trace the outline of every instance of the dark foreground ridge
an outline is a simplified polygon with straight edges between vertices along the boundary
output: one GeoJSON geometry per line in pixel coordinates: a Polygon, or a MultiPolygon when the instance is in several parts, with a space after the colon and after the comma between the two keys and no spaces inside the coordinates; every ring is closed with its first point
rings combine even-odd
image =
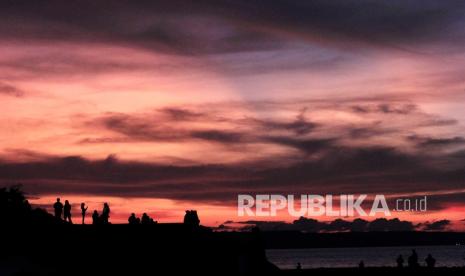
{"type": "Polygon", "coordinates": [[[41,209],[33,209],[18,189],[0,189],[1,244],[0,257],[0,276],[9,275],[181,275],[316,275],[330,273],[355,273],[363,275],[371,275],[381,272],[388,272],[404,275],[423,273],[463,274],[464,268],[451,268],[431,267],[419,267],[418,258],[405,260],[409,267],[396,268],[390,267],[373,268],[364,266],[362,260],[358,268],[340,268],[280,270],[266,259],[265,248],[314,247],[388,245],[396,240],[401,243],[407,242],[407,238],[416,245],[448,243],[449,238],[463,238],[463,233],[434,236],[430,233],[347,233],[325,234],[306,234],[290,232],[261,232],[256,228],[249,232],[213,232],[210,228],[201,226],[196,210],[186,211],[186,215],[183,223],[159,224],[145,214],[140,221],[133,214],[128,220],[128,224],[111,224],[109,204],[105,204],[102,214],[95,217],[94,224],[72,224],[66,208],[63,217],[59,214],[52,215],[41,209]]]}
{"type": "Polygon", "coordinates": [[[122,225],[109,223],[110,213],[109,204],[105,204],[103,214],[95,217],[94,225],[72,224],[66,205],[56,204],[55,215],[48,214],[45,210],[32,208],[19,190],[14,189],[0,189],[0,216],[4,222],[1,227],[0,275],[160,275],[198,275],[244,275],[273,274],[279,271],[276,267],[267,261],[261,235],[257,229],[248,233],[215,233],[209,228],[201,226],[196,211],[192,210],[187,211],[184,223],[160,224],[145,216],[138,222],[122,225]],[[60,211],[63,207],[63,217],[60,211]]]}
{"type": "Polygon", "coordinates": [[[169,271],[171,276],[181,273],[188,273],[208,275],[253,275],[261,273],[271,273],[277,270],[274,266],[267,262],[264,249],[258,232],[242,233],[215,233],[204,227],[193,229],[183,224],[125,225],[74,225],[63,224],[51,226],[37,226],[33,228],[14,228],[2,229],[2,255],[0,259],[4,260],[17,258],[26,265],[16,267],[26,275],[95,275],[118,275],[122,272],[128,275],[155,275],[159,272],[169,271]]]}

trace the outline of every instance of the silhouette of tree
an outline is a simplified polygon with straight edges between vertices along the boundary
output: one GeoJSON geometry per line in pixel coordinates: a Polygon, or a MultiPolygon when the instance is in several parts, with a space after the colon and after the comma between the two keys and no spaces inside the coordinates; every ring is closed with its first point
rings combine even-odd
{"type": "Polygon", "coordinates": [[[0,216],[3,222],[7,225],[36,224],[49,224],[58,222],[52,215],[48,214],[45,210],[38,208],[32,208],[21,189],[21,185],[16,185],[16,186],[0,188],[0,216]]]}

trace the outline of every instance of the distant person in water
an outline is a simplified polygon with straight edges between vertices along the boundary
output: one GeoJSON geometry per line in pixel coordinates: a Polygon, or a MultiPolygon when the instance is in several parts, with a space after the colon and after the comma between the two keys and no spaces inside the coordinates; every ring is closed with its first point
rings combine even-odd
{"type": "Polygon", "coordinates": [[[94,211],[92,215],[92,224],[95,225],[99,224],[99,219],[100,221],[99,215],[97,211],[98,210],[94,210],[94,211]]]}
{"type": "Polygon", "coordinates": [[[431,254],[428,254],[427,258],[425,260],[426,264],[428,268],[434,268],[436,263],[436,259],[433,258],[431,254]]]}
{"type": "Polygon", "coordinates": [[[419,266],[418,260],[418,256],[415,250],[413,248],[412,253],[408,258],[408,266],[412,268],[415,268],[419,266]]]}
{"type": "Polygon", "coordinates": [[[104,224],[108,224],[109,222],[110,212],[110,208],[108,204],[109,203],[104,203],[104,207],[103,208],[101,217],[103,225],[104,224]]]}
{"type": "Polygon", "coordinates": [[[85,206],[85,203],[81,203],[81,208],[82,220],[82,224],[85,224],[85,220],[86,212],[88,208],[88,207],[85,206]]]}
{"type": "Polygon", "coordinates": [[[362,269],[363,267],[364,269],[365,265],[363,260],[362,259],[359,263],[358,267],[362,269]]]}
{"type": "Polygon", "coordinates": [[[57,198],[56,201],[53,206],[55,215],[55,217],[61,219],[61,217],[63,210],[63,205],[60,201],[60,198],[57,198]]]}
{"type": "Polygon", "coordinates": [[[72,224],[71,213],[71,205],[68,200],[65,200],[65,202],[63,210],[64,216],[64,220],[67,221],[72,224]]]}
{"type": "Polygon", "coordinates": [[[299,263],[298,261],[296,269],[299,270],[301,270],[302,269],[300,261],[299,263]]]}
{"type": "Polygon", "coordinates": [[[128,219],[128,223],[131,225],[139,224],[140,223],[140,219],[137,218],[135,214],[136,213],[132,213],[128,219]]]}
{"type": "Polygon", "coordinates": [[[404,259],[402,255],[399,255],[396,260],[397,266],[398,268],[402,268],[404,265],[404,259]]]}

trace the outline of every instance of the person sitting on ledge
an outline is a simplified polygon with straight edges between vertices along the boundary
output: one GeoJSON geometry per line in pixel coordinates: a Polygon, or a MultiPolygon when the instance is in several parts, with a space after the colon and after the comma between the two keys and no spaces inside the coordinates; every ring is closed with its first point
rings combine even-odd
{"type": "Polygon", "coordinates": [[[92,224],[94,225],[98,225],[100,220],[99,217],[99,215],[97,211],[98,210],[94,210],[93,214],[92,215],[92,224]]]}
{"type": "Polygon", "coordinates": [[[152,224],[158,223],[155,221],[149,216],[145,213],[143,213],[141,221],[141,224],[147,225],[152,224]]]}
{"type": "Polygon", "coordinates": [[[135,215],[135,213],[131,213],[130,217],[128,219],[129,224],[132,225],[138,224],[140,223],[140,219],[138,219],[135,215]]]}

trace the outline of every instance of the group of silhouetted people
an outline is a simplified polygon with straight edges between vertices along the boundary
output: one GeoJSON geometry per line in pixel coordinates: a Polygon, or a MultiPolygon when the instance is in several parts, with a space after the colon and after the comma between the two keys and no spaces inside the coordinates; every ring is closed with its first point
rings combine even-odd
{"type": "MultiPolygon", "coordinates": [[[[420,265],[418,261],[418,256],[417,252],[413,248],[412,253],[408,258],[407,261],[408,268],[416,268],[420,267],[420,265]]],[[[436,259],[431,256],[433,255],[429,254],[428,254],[426,260],[425,258],[426,267],[429,268],[434,268],[436,263],[436,259]]],[[[404,266],[405,261],[402,255],[399,255],[396,259],[397,267],[399,268],[403,268],[404,266]]],[[[365,264],[363,260],[361,260],[357,266],[361,269],[365,268],[365,264]]],[[[303,269],[300,263],[300,262],[297,265],[296,269],[299,270],[303,269]]]]}
{"type": "Polygon", "coordinates": [[[184,224],[191,227],[197,227],[200,225],[200,221],[196,210],[186,210],[186,212],[184,218],[184,224]]]}
{"type": "MultiPolygon", "coordinates": [[[[57,199],[53,206],[54,210],[55,217],[61,220],[63,214],[63,219],[64,221],[72,224],[72,216],[71,209],[72,207],[68,200],[65,200],[65,205],[62,204],[60,198],[57,199]]],[[[103,209],[101,215],[98,214],[97,210],[94,210],[92,217],[92,224],[109,224],[110,210],[108,203],[104,203],[103,209]]],[[[85,224],[85,219],[88,207],[82,202],[80,206],[82,219],[82,224],[85,224]]]]}
{"type": "Polygon", "coordinates": [[[142,218],[143,219],[136,217],[135,213],[132,213],[128,219],[128,223],[131,225],[135,225],[140,224],[145,225],[156,224],[157,222],[158,221],[154,221],[147,213],[143,213],[142,218]]]}
{"type": "MultiPolygon", "coordinates": [[[[61,202],[60,198],[57,198],[53,206],[55,215],[55,217],[59,219],[72,224],[72,218],[71,209],[72,207],[68,200],[65,200],[64,206],[61,202]]],[[[100,215],[97,210],[94,210],[92,216],[92,224],[95,225],[105,224],[109,224],[110,208],[108,203],[104,203],[102,212],[100,215]]],[[[142,224],[143,225],[147,225],[156,224],[157,222],[146,213],[143,213],[141,218],[136,217],[135,213],[132,213],[128,219],[128,223],[132,225],[142,224]]],[[[184,217],[184,224],[190,227],[194,228],[200,226],[200,221],[196,210],[186,210],[186,213],[184,217]]],[[[85,224],[85,219],[88,207],[82,202],[80,206],[82,218],[82,224],[85,224]]]]}
{"type": "Polygon", "coordinates": [[[68,222],[72,224],[72,220],[71,209],[72,207],[68,200],[65,200],[65,204],[63,205],[60,200],[60,198],[57,198],[57,200],[53,206],[55,215],[56,218],[61,219],[63,214],[63,220],[68,222]]]}
{"type": "MultiPolygon", "coordinates": [[[[420,266],[419,262],[418,261],[418,255],[416,251],[412,249],[412,254],[408,257],[407,261],[408,267],[412,268],[416,268],[420,266]]],[[[435,257],[434,259],[431,254],[428,254],[426,260],[425,258],[426,267],[431,268],[435,267],[436,261],[435,257]]],[[[399,255],[396,260],[397,265],[398,269],[404,267],[404,259],[402,255],[399,255]]]]}
{"type": "MultiPolygon", "coordinates": [[[[416,251],[417,250],[412,250],[412,254],[408,257],[407,262],[408,267],[411,268],[416,268],[420,267],[420,265],[418,261],[418,255],[416,251]]],[[[433,255],[429,254],[428,254],[426,260],[425,258],[426,267],[429,268],[434,268],[436,263],[436,259],[431,256],[433,255]]],[[[397,267],[399,268],[403,268],[404,266],[405,261],[402,255],[399,255],[396,259],[397,267]]],[[[360,268],[364,268],[365,266],[364,262],[362,261],[361,260],[358,266],[360,268]]],[[[300,264],[300,262],[298,266],[299,268],[300,264]]]]}
{"type": "Polygon", "coordinates": [[[95,209],[92,215],[92,224],[94,225],[109,224],[110,210],[109,204],[108,203],[104,203],[102,212],[99,216],[99,213],[95,209]]]}

